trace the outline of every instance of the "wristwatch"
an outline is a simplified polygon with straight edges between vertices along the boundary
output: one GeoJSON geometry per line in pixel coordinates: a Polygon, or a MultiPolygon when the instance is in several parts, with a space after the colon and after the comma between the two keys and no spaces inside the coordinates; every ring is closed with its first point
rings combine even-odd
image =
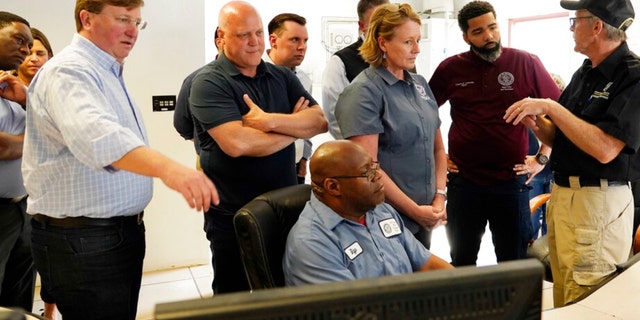
{"type": "Polygon", "coordinates": [[[537,154],[535,158],[538,163],[542,165],[546,165],[549,161],[549,157],[547,155],[540,153],[538,154],[537,154]]]}
{"type": "Polygon", "coordinates": [[[444,197],[446,201],[447,199],[447,194],[446,190],[441,189],[437,189],[435,193],[438,194],[443,195],[443,197],[444,197]]]}

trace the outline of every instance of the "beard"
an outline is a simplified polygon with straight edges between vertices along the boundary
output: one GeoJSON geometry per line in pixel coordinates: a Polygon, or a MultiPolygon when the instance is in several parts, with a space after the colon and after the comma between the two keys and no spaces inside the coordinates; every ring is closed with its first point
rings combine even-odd
{"type": "Polygon", "coordinates": [[[471,50],[474,52],[484,60],[490,62],[494,62],[500,57],[501,53],[501,41],[495,42],[490,42],[486,44],[482,47],[477,47],[471,44],[471,50]],[[495,44],[494,48],[486,48],[490,44],[495,44]]]}

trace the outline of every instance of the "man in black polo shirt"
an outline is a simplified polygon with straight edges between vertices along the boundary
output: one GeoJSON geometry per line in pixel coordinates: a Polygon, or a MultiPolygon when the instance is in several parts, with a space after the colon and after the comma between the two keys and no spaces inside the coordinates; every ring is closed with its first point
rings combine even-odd
{"type": "Polygon", "coordinates": [[[631,246],[631,235],[634,205],[629,181],[640,178],[633,165],[634,155],[640,146],[640,59],[628,49],[625,31],[633,21],[634,11],[629,0],[583,0],[579,1],[560,1],[563,8],[576,11],[570,25],[575,41],[575,50],[589,57],[576,72],[557,103],[550,100],[524,99],[512,105],[506,112],[505,119],[514,124],[521,122],[532,128],[542,142],[552,146],[551,167],[554,172],[554,181],[547,216],[551,268],[554,280],[554,306],[560,307],[574,300],[600,282],[607,275],[615,271],[615,265],[628,259],[631,246]]]}
{"type": "Polygon", "coordinates": [[[223,50],[215,61],[206,66],[193,80],[189,101],[192,114],[198,123],[196,127],[201,143],[200,163],[204,172],[217,184],[221,204],[213,206],[205,215],[205,228],[213,256],[214,280],[212,286],[215,293],[249,290],[236,241],[232,219],[236,211],[258,195],[278,188],[298,184],[295,163],[294,141],[299,138],[308,139],[327,130],[327,124],[321,108],[306,90],[292,71],[288,68],[266,63],[261,60],[265,47],[262,20],[254,7],[243,1],[231,1],[221,8],[219,19],[219,33],[223,50]]]}

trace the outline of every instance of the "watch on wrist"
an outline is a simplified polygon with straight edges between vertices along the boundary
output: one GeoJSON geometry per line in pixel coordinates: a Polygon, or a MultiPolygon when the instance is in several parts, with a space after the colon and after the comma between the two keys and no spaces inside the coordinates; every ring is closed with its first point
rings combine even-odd
{"type": "Polygon", "coordinates": [[[439,194],[443,196],[445,199],[446,201],[447,199],[447,194],[446,190],[441,189],[437,189],[435,193],[435,194],[439,194]]]}
{"type": "Polygon", "coordinates": [[[538,163],[542,165],[546,165],[549,161],[549,157],[547,155],[540,153],[538,154],[537,154],[535,158],[538,163]]]}

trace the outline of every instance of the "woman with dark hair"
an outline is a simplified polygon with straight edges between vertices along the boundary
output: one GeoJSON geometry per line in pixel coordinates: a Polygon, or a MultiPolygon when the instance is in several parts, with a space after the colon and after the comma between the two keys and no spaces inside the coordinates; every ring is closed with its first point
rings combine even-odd
{"type": "Polygon", "coordinates": [[[37,29],[32,27],[31,29],[33,40],[33,44],[30,53],[16,71],[16,75],[24,85],[28,86],[35,75],[42,65],[44,65],[49,59],[53,57],[53,51],[49,42],[45,35],[37,29]]]}

